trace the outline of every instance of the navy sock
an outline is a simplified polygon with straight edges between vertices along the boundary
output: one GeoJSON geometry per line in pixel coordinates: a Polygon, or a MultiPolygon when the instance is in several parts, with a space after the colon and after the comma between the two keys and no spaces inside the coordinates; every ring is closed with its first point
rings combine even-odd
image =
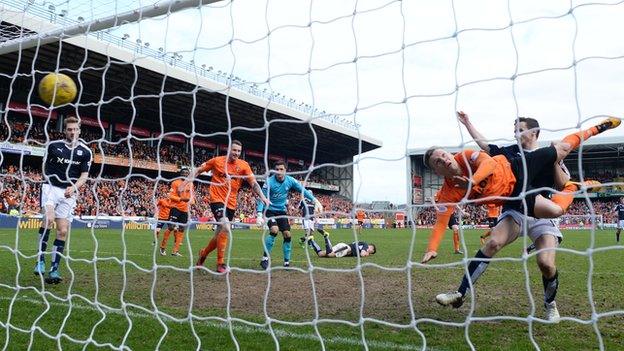
{"type": "Polygon", "coordinates": [[[65,245],[65,241],[60,240],[56,238],[53,244],[52,255],[52,264],[51,271],[55,271],[58,270],[61,260],[65,245]]]}
{"type": "Polygon", "coordinates": [[[457,290],[464,296],[470,287],[469,279],[473,286],[477,280],[487,267],[489,263],[489,261],[478,260],[484,258],[489,259],[490,257],[486,256],[480,249],[475,256],[476,260],[471,261],[468,266],[468,275],[464,275],[460,286],[457,290]]]}
{"type": "Polygon", "coordinates": [[[332,246],[330,240],[328,236],[326,236],[324,237],[325,245],[325,249],[326,253],[328,253],[332,252],[332,246]]]}
{"type": "Polygon", "coordinates": [[[44,253],[46,252],[47,248],[47,243],[49,239],[50,229],[46,229],[40,226],[39,231],[39,237],[38,246],[39,250],[41,253],[39,256],[39,261],[45,262],[45,257],[44,253]]]}
{"type": "Polygon", "coordinates": [[[545,303],[550,303],[554,301],[556,296],[559,282],[558,281],[558,271],[556,271],[554,276],[553,277],[549,279],[542,276],[543,283],[544,289],[544,299],[545,303]]]}
{"type": "Polygon", "coordinates": [[[319,245],[313,240],[309,240],[308,243],[314,250],[317,254],[321,251],[321,249],[319,245]]]}

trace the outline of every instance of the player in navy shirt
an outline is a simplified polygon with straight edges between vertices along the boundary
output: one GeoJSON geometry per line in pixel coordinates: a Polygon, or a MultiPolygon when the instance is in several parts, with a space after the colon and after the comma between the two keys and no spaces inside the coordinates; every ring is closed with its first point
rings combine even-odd
{"type": "Polygon", "coordinates": [[[616,211],[618,216],[617,225],[616,238],[616,242],[619,243],[620,239],[620,233],[622,229],[624,226],[624,197],[620,198],[620,203],[615,206],[614,211],[616,211]]]}
{"type": "Polygon", "coordinates": [[[43,276],[46,270],[45,255],[51,227],[56,223],[56,238],[53,244],[51,259],[52,263],[50,271],[45,281],[51,284],[57,284],[62,281],[59,271],[59,267],[74,209],[79,188],[87,181],[89,169],[92,161],[92,154],[88,147],[79,141],[80,129],[80,121],[74,117],[69,117],[64,120],[64,129],[65,139],[51,142],[48,144],[44,158],[43,171],[45,180],[41,190],[41,206],[44,216],[44,220],[39,231],[38,249],[39,253],[34,273],[43,276]]]}
{"type": "Polygon", "coordinates": [[[325,246],[325,250],[322,250],[318,244],[311,238],[308,242],[311,247],[312,247],[319,257],[331,258],[338,257],[336,258],[345,257],[357,257],[355,256],[365,257],[376,253],[376,245],[362,241],[354,242],[349,244],[343,243],[339,243],[334,246],[332,246],[329,236],[324,236],[325,246]]]}
{"type": "Polygon", "coordinates": [[[321,235],[326,236],[330,234],[328,232],[321,228],[316,229],[315,206],[314,202],[304,197],[303,197],[299,204],[299,208],[301,211],[302,221],[302,225],[305,232],[305,235],[298,240],[302,248],[305,248],[305,242],[310,239],[314,239],[313,234],[315,228],[321,235]]]}

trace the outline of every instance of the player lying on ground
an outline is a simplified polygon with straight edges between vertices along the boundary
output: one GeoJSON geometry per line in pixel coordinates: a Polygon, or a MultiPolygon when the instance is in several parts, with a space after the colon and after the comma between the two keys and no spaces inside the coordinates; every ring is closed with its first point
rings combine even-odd
{"type": "Polygon", "coordinates": [[[51,268],[45,282],[51,284],[59,284],[62,280],[59,271],[60,264],[73,215],[73,211],[76,205],[78,190],[87,180],[92,160],[92,155],[90,149],[79,141],[80,129],[80,121],[74,117],[65,118],[65,136],[63,140],[54,141],[49,143],[44,156],[44,174],[45,182],[42,186],[41,193],[41,209],[43,213],[43,226],[39,230],[38,250],[39,254],[34,273],[43,276],[46,270],[45,255],[51,227],[56,223],[56,237],[53,243],[51,262],[51,268]]]}
{"type": "Polygon", "coordinates": [[[322,250],[318,244],[314,240],[313,236],[308,236],[308,243],[313,249],[319,257],[330,258],[351,257],[355,257],[359,254],[360,257],[365,257],[376,253],[376,246],[362,241],[356,242],[352,242],[351,244],[339,243],[334,246],[331,243],[328,232],[324,232],[325,250],[322,250]]]}
{"type": "Polygon", "coordinates": [[[286,169],[285,162],[280,160],[274,163],[274,174],[269,177],[262,188],[262,192],[270,200],[270,205],[266,206],[261,200],[257,201],[256,210],[257,212],[256,223],[261,226],[264,221],[262,212],[266,210],[267,225],[270,231],[265,237],[264,242],[265,249],[260,264],[262,268],[266,270],[269,265],[269,256],[272,250],[278,232],[281,232],[283,237],[283,249],[284,267],[290,267],[291,245],[291,237],[289,220],[287,214],[288,196],[290,191],[296,191],[315,204],[314,211],[318,213],[323,211],[321,203],[293,177],[286,175],[286,169]]]}
{"type": "MultiPolygon", "coordinates": [[[[492,231],[492,235],[483,248],[479,250],[468,266],[468,274],[464,276],[457,291],[437,295],[435,300],[442,305],[451,305],[457,308],[462,305],[468,290],[486,269],[490,261],[489,260],[505,246],[516,240],[522,231],[523,220],[522,203],[515,201],[505,201],[505,207],[509,208],[501,217],[499,222],[492,231]]],[[[609,118],[598,125],[587,130],[567,136],[562,141],[555,143],[550,147],[542,148],[525,155],[527,171],[525,178],[521,176],[523,172],[512,166],[512,175],[516,181],[513,192],[506,194],[496,194],[488,193],[487,196],[497,195],[502,196],[519,196],[522,186],[522,180],[526,179],[527,184],[533,184],[535,177],[543,176],[544,170],[548,171],[554,164],[558,163],[573,149],[579,146],[581,141],[609,129],[617,127],[620,123],[619,119],[609,118]]],[[[557,217],[566,211],[560,204],[551,201],[538,194],[533,196],[527,195],[526,201],[528,205],[527,212],[531,217],[557,217]]],[[[545,301],[554,301],[558,286],[558,277],[555,271],[554,277],[544,282],[544,289],[545,301]]],[[[545,306],[547,310],[547,320],[554,322],[558,321],[558,313],[554,314],[545,306]]],[[[422,260],[425,262],[435,257],[428,252],[422,260]]],[[[498,181],[500,186],[506,184],[508,178],[503,178],[498,181]]],[[[511,160],[508,164],[517,163],[520,158],[511,160]]],[[[470,164],[477,167],[475,174],[479,171],[477,164],[470,164]]],[[[431,164],[435,164],[436,160],[429,160],[431,164]]],[[[495,184],[495,180],[490,180],[495,184]]]]}

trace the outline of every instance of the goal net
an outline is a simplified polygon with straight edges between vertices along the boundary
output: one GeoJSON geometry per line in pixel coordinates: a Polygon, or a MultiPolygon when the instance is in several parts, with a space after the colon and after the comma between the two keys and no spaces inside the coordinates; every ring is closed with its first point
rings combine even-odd
{"type": "MultiPolygon", "coordinates": [[[[412,199],[433,199],[441,179],[430,177],[415,186],[410,151],[436,145],[477,148],[456,118],[456,111],[466,109],[494,144],[513,144],[512,125],[517,116],[534,116],[541,121],[542,140],[555,139],[623,109],[613,101],[624,101],[617,83],[624,78],[621,39],[622,2],[431,1],[153,0],[0,0],[0,324],[3,349],[130,349],[263,350],[267,349],[410,350],[591,348],[618,349],[624,313],[615,266],[624,251],[611,237],[596,235],[595,229],[612,226],[621,185],[618,140],[584,142],[568,164],[576,180],[599,179],[608,184],[597,198],[580,189],[588,207],[574,203],[575,212],[557,219],[566,240],[557,248],[562,324],[545,323],[541,299],[541,276],[535,255],[521,252],[532,240],[527,236],[495,258],[468,302],[457,311],[436,306],[435,294],[454,287],[470,265],[487,226],[487,210],[471,202],[461,204],[460,250],[441,249],[435,262],[421,264],[436,214],[433,206],[412,199]],[[269,206],[258,217],[259,187],[266,187],[273,206],[283,202],[270,184],[280,160],[288,174],[313,193],[291,190],[281,211],[269,206]],[[67,75],[77,86],[75,100],[53,107],[37,92],[40,81],[50,73],[67,75]],[[56,159],[70,185],[51,190],[49,167],[56,159]],[[323,205],[311,222],[299,207],[304,196],[323,205]],[[80,144],[65,144],[72,116],[80,120],[80,144]],[[42,212],[51,202],[55,204],[56,223],[48,223],[42,212]],[[89,164],[87,182],[73,191],[80,173],[83,164],[89,164]],[[274,218],[278,234],[257,223],[274,218]],[[258,188],[246,171],[246,163],[255,175],[258,188]],[[71,224],[64,237],[64,218],[71,224]],[[313,237],[304,237],[308,225],[313,237]]],[[[450,246],[450,232],[441,246],[450,246]]]]}

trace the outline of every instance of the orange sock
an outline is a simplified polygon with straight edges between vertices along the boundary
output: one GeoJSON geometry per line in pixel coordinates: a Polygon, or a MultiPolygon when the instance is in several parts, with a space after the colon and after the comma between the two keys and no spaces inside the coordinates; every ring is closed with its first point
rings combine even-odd
{"type": "Polygon", "coordinates": [[[217,235],[214,235],[212,239],[209,242],[207,246],[202,249],[202,255],[207,255],[209,254],[216,249],[217,245],[217,235]]]}
{"type": "Polygon", "coordinates": [[[594,126],[586,130],[571,134],[567,136],[563,139],[563,142],[570,144],[573,149],[575,149],[580,145],[581,141],[582,140],[586,140],[593,136],[598,134],[599,133],[598,128],[594,126]]]}
{"type": "Polygon", "coordinates": [[[453,230],[453,243],[454,249],[455,251],[459,251],[460,246],[459,237],[459,231],[457,230],[453,230]]]}
{"type": "Polygon", "coordinates": [[[183,240],[184,236],[184,231],[180,230],[174,233],[175,241],[174,245],[173,252],[178,252],[181,244],[183,240]]]}
{"type": "Polygon", "coordinates": [[[224,264],[225,249],[226,249],[228,241],[228,235],[227,231],[223,231],[217,234],[217,264],[224,264]]]}
{"type": "Polygon", "coordinates": [[[160,247],[163,249],[165,249],[167,245],[170,234],[171,233],[169,229],[168,229],[164,232],[162,241],[160,247]]]}
{"type": "Polygon", "coordinates": [[[555,203],[561,207],[564,213],[568,208],[574,200],[574,195],[572,194],[579,189],[577,185],[571,182],[567,182],[564,187],[561,194],[554,194],[550,200],[555,203]]]}

